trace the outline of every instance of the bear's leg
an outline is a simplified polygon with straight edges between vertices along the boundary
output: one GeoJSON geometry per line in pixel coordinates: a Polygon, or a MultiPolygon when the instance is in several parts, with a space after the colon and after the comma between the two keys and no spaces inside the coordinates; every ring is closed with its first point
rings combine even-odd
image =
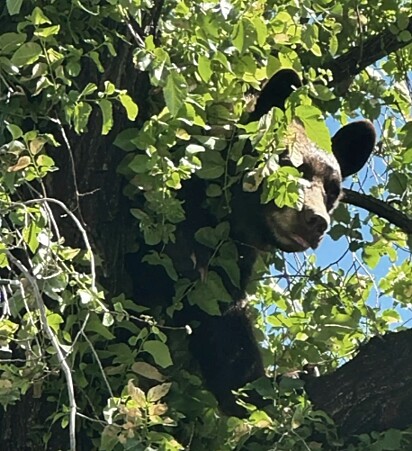
{"type": "MultiPolygon", "coordinates": [[[[218,400],[221,409],[226,415],[245,416],[245,410],[236,403],[236,399],[232,392],[257,379],[265,375],[262,361],[258,345],[254,336],[252,326],[244,308],[238,305],[234,305],[221,316],[204,315],[199,326],[194,330],[190,345],[191,351],[199,363],[201,370],[206,381],[207,387],[211,390],[218,400]]],[[[261,404],[256,393],[251,393],[250,402],[261,404]]]]}

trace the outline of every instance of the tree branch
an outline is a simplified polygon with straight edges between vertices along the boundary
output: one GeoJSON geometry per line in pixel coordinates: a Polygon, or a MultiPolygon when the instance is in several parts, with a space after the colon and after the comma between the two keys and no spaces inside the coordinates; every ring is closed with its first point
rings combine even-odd
{"type": "MultiPolygon", "coordinates": [[[[393,34],[388,28],[379,34],[368,38],[359,45],[351,49],[339,57],[327,63],[325,68],[331,70],[333,74],[333,85],[344,84],[363,70],[370,65],[389,54],[407,46],[412,43],[412,38],[407,41],[400,41],[398,35],[393,34]]],[[[412,17],[410,17],[406,30],[412,34],[412,17]]]]}
{"type": "Polygon", "coordinates": [[[403,213],[397,210],[385,202],[368,195],[344,188],[344,196],[342,199],[343,202],[363,208],[372,213],[373,213],[395,225],[408,234],[412,234],[412,219],[407,216],[403,213]]]}
{"type": "Polygon", "coordinates": [[[151,11],[151,15],[150,32],[154,37],[154,38],[157,42],[159,37],[158,34],[158,25],[164,5],[164,0],[157,0],[159,1],[155,2],[153,7],[151,11]]]}
{"type": "Polygon", "coordinates": [[[410,357],[412,352],[412,329],[396,333],[389,333],[381,337],[374,337],[365,345],[361,347],[358,355],[333,373],[316,378],[310,378],[305,383],[305,389],[315,408],[323,410],[331,416],[340,428],[342,435],[347,437],[363,433],[386,430],[390,428],[403,429],[412,424],[412,361],[410,357]]]}

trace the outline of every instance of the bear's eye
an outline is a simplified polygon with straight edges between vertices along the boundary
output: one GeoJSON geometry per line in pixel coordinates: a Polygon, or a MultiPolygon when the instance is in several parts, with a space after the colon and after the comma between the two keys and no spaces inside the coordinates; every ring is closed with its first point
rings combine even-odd
{"type": "Polygon", "coordinates": [[[305,179],[310,181],[313,180],[314,173],[313,169],[310,164],[304,163],[297,168],[302,174],[302,177],[305,179]]]}
{"type": "Polygon", "coordinates": [[[293,166],[293,165],[289,157],[288,151],[287,153],[286,151],[281,154],[280,153],[279,160],[279,165],[283,167],[286,166],[293,166]]]}
{"type": "Polygon", "coordinates": [[[339,184],[335,182],[331,182],[324,186],[326,197],[326,205],[328,210],[331,210],[333,207],[341,192],[341,188],[339,184]]]}

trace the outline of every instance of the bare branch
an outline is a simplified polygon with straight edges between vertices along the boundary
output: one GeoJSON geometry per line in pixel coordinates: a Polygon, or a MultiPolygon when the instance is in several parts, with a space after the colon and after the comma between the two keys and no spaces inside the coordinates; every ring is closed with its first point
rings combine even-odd
{"type": "Polygon", "coordinates": [[[69,424],[70,451],[76,451],[76,415],[77,407],[71,370],[68,364],[62,347],[57,337],[48,323],[47,318],[47,313],[36,278],[32,276],[30,272],[19,260],[14,257],[12,253],[6,250],[6,254],[8,258],[22,273],[31,285],[36,303],[39,310],[42,327],[49,338],[53,348],[56,353],[59,362],[65,376],[69,400],[69,411],[70,415],[69,424]]]}
{"type": "Polygon", "coordinates": [[[345,188],[344,193],[343,202],[363,208],[372,213],[373,213],[395,225],[408,234],[412,234],[412,219],[407,216],[403,213],[397,210],[385,202],[366,194],[361,193],[345,188]]]}
{"type": "Polygon", "coordinates": [[[152,14],[151,29],[151,33],[156,39],[158,24],[160,19],[164,4],[164,0],[159,0],[157,1],[152,9],[152,14]]]}
{"type": "MultiPolygon", "coordinates": [[[[338,84],[346,82],[358,74],[367,67],[389,54],[407,46],[412,43],[412,39],[405,41],[401,41],[398,36],[393,34],[388,28],[379,34],[371,37],[365,40],[358,46],[351,49],[344,54],[326,64],[325,68],[331,70],[333,74],[333,84],[338,84]]],[[[410,17],[408,27],[405,29],[412,34],[412,17],[410,17]]]]}

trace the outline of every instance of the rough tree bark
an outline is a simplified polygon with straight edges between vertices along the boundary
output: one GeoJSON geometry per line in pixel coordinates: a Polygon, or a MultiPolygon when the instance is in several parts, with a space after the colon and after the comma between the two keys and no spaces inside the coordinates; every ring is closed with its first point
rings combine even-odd
{"type": "Polygon", "coordinates": [[[372,338],[368,343],[361,347],[357,356],[333,373],[317,378],[308,379],[305,384],[305,388],[315,407],[328,413],[339,426],[343,436],[348,437],[358,434],[374,431],[383,431],[391,428],[402,429],[411,425],[412,421],[412,348],[412,329],[396,333],[390,333],[372,338]]]}

